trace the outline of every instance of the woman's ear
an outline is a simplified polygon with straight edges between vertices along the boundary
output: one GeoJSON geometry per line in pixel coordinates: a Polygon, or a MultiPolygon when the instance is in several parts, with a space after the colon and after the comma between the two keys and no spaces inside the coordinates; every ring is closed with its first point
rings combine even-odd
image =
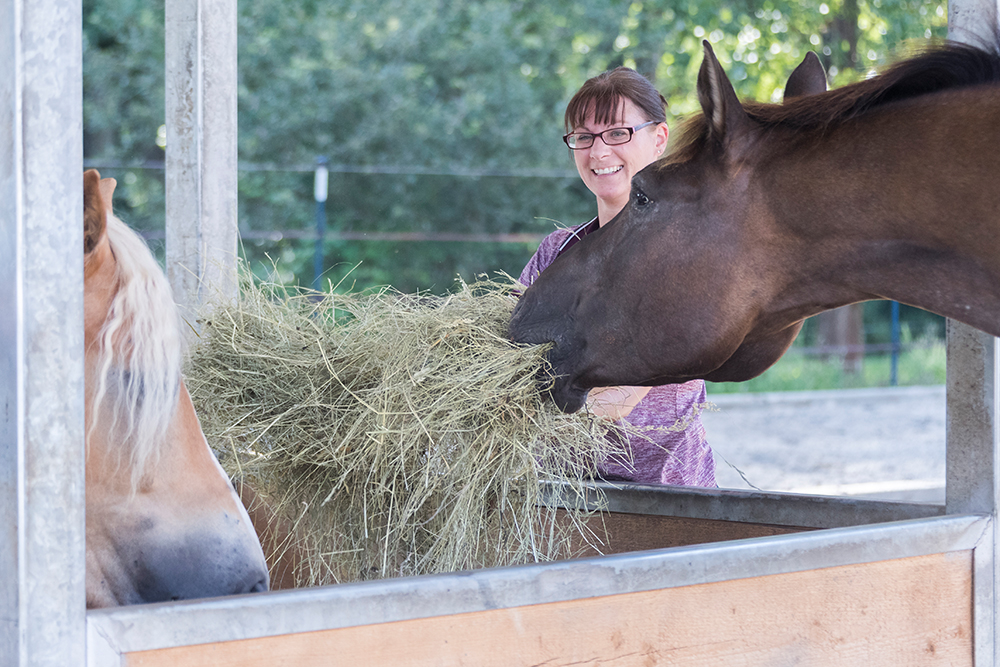
{"type": "Polygon", "coordinates": [[[658,157],[662,156],[665,151],[668,144],[669,132],[668,126],[664,123],[659,123],[656,128],[656,138],[655,142],[656,150],[656,156],[658,157]]]}

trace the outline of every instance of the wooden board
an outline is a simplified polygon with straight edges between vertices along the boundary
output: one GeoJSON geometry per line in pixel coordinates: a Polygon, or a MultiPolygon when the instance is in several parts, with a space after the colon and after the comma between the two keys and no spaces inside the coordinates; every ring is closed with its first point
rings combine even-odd
{"type": "MultiPolygon", "coordinates": [[[[594,518],[591,523],[592,529],[603,537],[605,544],[598,550],[584,545],[582,538],[576,546],[580,556],[604,555],[750,538],[786,534],[810,530],[805,528],[704,519],[685,518],[642,514],[618,513],[610,512],[594,518]],[[599,526],[603,518],[603,530],[599,526]]],[[[561,515],[566,510],[557,510],[561,515]]]]}
{"type": "MultiPolygon", "coordinates": [[[[603,543],[597,546],[587,544],[582,536],[575,540],[569,552],[578,557],[602,555],[784,534],[809,530],[805,528],[704,519],[684,518],[655,515],[608,512],[594,516],[589,525],[603,543]]],[[[239,491],[271,565],[271,590],[294,589],[296,580],[295,573],[303,566],[303,557],[297,549],[286,547],[291,541],[292,523],[274,513],[252,488],[244,484],[237,484],[239,491]],[[282,557],[276,560],[271,554],[281,553],[282,557]]],[[[567,522],[567,510],[556,509],[557,520],[567,522]]]]}
{"type": "Polygon", "coordinates": [[[430,665],[510,666],[515,665],[588,665],[783,666],[972,665],[972,552],[964,551],[637,593],[208,645],[129,653],[122,663],[130,667],[222,667],[352,665],[385,665],[403,667],[430,665]]]}

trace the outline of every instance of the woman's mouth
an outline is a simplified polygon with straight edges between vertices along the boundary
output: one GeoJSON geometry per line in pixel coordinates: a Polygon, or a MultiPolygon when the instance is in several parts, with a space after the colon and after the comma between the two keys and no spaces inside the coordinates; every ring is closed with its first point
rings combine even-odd
{"type": "Polygon", "coordinates": [[[623,167],[621,164],[616,166],[597,169],[592,169],[592,172],[598,176],[611,174],[620,171],[623,167]]]}

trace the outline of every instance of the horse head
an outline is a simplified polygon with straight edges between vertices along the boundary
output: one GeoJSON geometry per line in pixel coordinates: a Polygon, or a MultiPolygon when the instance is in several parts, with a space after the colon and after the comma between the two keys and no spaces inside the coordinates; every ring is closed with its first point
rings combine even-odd
{"type": "MultiPolygon", "coordinates": [[[[573,411],[582,406],[589,389],[597,386],[670,384],[701,378],[713,380],[745,380],[762,372],[784,353],[796,335],[802,323],[768,324],[761,304],[781,291],[785,284],[771,269],[777,259],[763,250],[781,250],[781,244],[760,244],[771,235],[767,213],[750,192],[750,162],[757,147],[755,128],[707,42],[698,81],[698,95],[704,114],[688,122],[708,124],[694,143],[678,148],[634,176],[630,200],[618,216],[552,263],[521,297],[511,321],[511,338],[520,343],[554,343],[549,358],[556,375],[551,395],[562,410],[573,411]]],[[[814,54],[799,66],[789,81],[789,99],[826,90],[826,75],[814,54]]]]}
{"type": "Polygon", "coordinates": [[[806,317],[838,306],[878,298],[892,299],[952,318],[1000,336],[1000,239],[996,232],[1000,192],[995,186],[1000,156],[994,149],[1000,139],[1000,43],[990,50],[952,43],[941,45],[898,63],[877,76],[826,92],[822,68],[808,57],[790,81],[788,99],[782,104],[741,103],[707,41],[696,88],[703,113],[683,123],[671,153],[634,176],[630,201],[616,218],[563,254],[524,293],[510,322],[513,341],[552,344],[553,398],[563,410],[579,409],[591,387],[611,385],[661,385],[689,380],[744,381],[762,373],[786,351],[806,317]]]}
{"type": "Polygon", "coordinates": [[[181,375],[182,348],[179,317],[164,275],[143,241],[112,214],[110,206],[115,183],[92,170],[84,174],[84,276],[86,395],[86,593],[88,608],[235,594],[268,590],[268,573],[261,547],[243,505],[206,442],[181,375]]]}

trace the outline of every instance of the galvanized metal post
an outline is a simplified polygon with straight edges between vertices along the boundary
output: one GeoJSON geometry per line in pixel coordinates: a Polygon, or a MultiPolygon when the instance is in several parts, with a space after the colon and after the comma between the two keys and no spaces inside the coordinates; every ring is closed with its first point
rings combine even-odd
{"type": "Polygon", "coordinates": [[[890,386],[898,386],[898,366],[901,344],[900,337],[900,305],[897,301],[892,301],[890,306],[891,310],[891,355],[890,378],[890,386]]]}
{"type": "Polygon", "coordinates": [[[947,371],[947,476],[946,505],[949,514],[966,513],[992,513],[996,511],[997,476],[995,470],[997,463],[997,388],[998,339],[949,319],[947,326],[948,348],[947,371]]]}
{"type": "MultiPolygon", "coordinates": [[[[947,393],[947,438],[946,509],[948,514],[981,513],[992,515],[992,549],[977,549],[974,582],[975,665],[979,667],[994,666],[1000,658],[996,639],[1000,636],[1000,598],[997,550],[998,495],[1000,491],[1000,422],[1000,340],[956,322],[948,321],[947,393]]],[[[949,5],[949,39],[979,45],[994,44],[1000,13],[997,0],[950,0],[949,5]]]]}
{"type": "Polygon", "coordinates": [[[326,203],[328,196],[328,183],[329,179],[328,162],[326,156],[321,156],[317,158],[317,163],[314,175],[314,199],[316,203],[316,239],[314,251],[314,274],[312,288],[317,291],[322,291],[322,278],[325,255],[326,203]]]}
{"type": "Polygon", "coordinates": [[[166,113],[166,251],[167,275],[184,316],[194,325],[194,315],[201,304],[213,298],[230,299],[236,295],[237,221],[237,0],[172,0],[165,5],[166,113]]]}
{"type": "Polygon", "coordinates": [[[60,666],[85,664],[85,576],[82,171],[81,0],[0,0],[0,175],[0,532],[0,665],[60,666]]]}
{"type": "Polygon", "coordinates": [[[1000,16],[1000,0],[951,0],[948,4],[948,38],[955,41],[989,47],[995,42],[995,32],[998,28],[998,16],[1000,16]]]}

